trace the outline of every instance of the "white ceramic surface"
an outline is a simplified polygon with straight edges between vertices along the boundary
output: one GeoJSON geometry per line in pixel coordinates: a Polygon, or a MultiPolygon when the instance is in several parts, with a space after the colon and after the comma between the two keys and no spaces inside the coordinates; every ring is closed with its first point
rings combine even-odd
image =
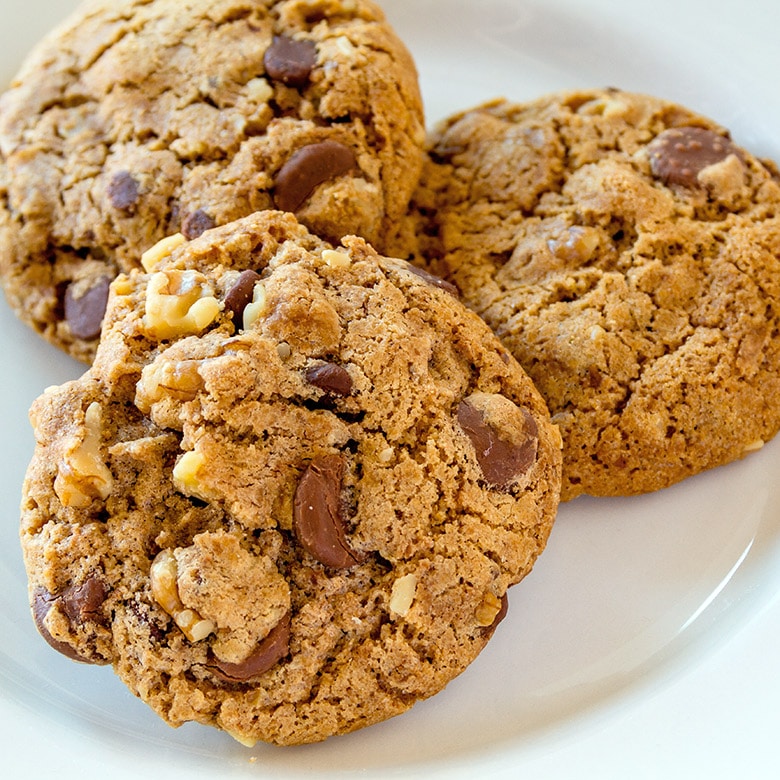
{"type": "MultiPolygon", "coordinates": [[[[667,778],[776,777],[780,760],[778,742],[780,616],[780,440],[753,456],[652,496],[624,500],[579,499],[562,508],[547,550],[531,576],[512,593],[511,611],[482,657],[444,692],[392,721],[325,744],[293,749],[244,748],[215,731],[190,724],[174,732],[127,692],[108,669],[78,666],[54,653],[39,639],[29,617],[17,530],[20,486],[33,443],[25,412],[45,386],[79,376],[82,367],[40,341],[0,304],[0,347],[4,375],[0,387],[0,763],[7,778],[243,778],[402,777],[667,778]]],[[[600,0],[384,0],[387,13],[417,59],[430,124],[449,113],[502,94],[522,101],[556,89],[611,85],[666,96],[712,116],[731,129],[736,140],[762,155],[780,159],[779,6],[775,0],[616,1],[600,0]]],[[[0,84],[8,83],[29,46],[77,5],[75,0],[3,0],[0,16],[0,84]]]]}

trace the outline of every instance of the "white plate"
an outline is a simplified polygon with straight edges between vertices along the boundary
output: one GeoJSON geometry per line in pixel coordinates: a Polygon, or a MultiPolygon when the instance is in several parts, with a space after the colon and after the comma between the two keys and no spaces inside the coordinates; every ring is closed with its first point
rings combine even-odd
{"type": "MultiPolygon", "coordinates": [[[[34,442],[25,415],[30,402],[45,386],[77,376],[82,368],[36,338],[0,306],[0,343],[3,354],[0,543],[0,737],[5,777],[121,778],[276,777],[640,777],[775,777],[780,679],[776,665],[780,636],[780,440],[740,462],[701,476],[661,493],[632,500],[579,500],[563,507],[546,552],[531,576],[513,594],[510,614],[481,658],[443,693],[401,717],[350,736],[299,749],[244,748],[215,731],[192,725],[174,732],[127,692],[109,670],[75,665],[53,652],[38,638],[29,616],[17,532],[20,484],[34,442]]],[[[774,0],[655,1],[634,5],[624,0],[385,0],[386,11],[417,58],[430,122],[495,95],[524,100],[555,89],[611,85],[663,95],[710,115],[731,129],[737,141],[763,155],[780,159],[780,100],[778,96],[780,7],[774,0]]],[[[0,82],[6,83],[33,42],[76,5],[75,0],[4,0],[0,21],[0,82]]]]}

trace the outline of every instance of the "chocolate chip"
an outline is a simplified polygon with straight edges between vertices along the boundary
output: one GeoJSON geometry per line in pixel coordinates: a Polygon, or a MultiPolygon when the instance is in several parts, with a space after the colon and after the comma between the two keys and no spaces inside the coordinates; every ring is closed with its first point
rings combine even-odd
{"type": "Polygon", "coordinates": [[[699,187],[698,174],[707,167],[725,160],[731,153],[742,159],[741,151],[726,137],[707,129],[696,127],[680,127],[667,129],[658,135],[648,146],[651,169],[654,175],[666,184],[675,184],[690,188],[699,187]]]}
{"type": "Polygon", "coordinates": [[[62,595],[62,603],[64,612],[72,623],[83,623],[89,621],[103,625],[107,624],[102,608],[109,592],[109,588],[103,579],[97,575],[91,575],[83,583],[66,588],[62,595]]]}
{"type": "Polygon", "coordinates": [[[344,174],[357,167],[356,159],[352,150],[341,143],[328,140],[303,147],[295,152],[282,167],[276,176],[274,199],[276,207],[282,211],[295,212],[300,208],[320,184],[344,174]]]}
{"type": "Polygon", "coordinates": [[[101,277],[88,289],[79,295],[74,292],[74,284],[69,285],[64,295],[64,315],[73,336],[86,341],[93,340],[100,335],[102,323],[105,313],[109,294],[110,280],[105,277],[101,277]]]}
{"type": "Polygon", "coordinates": [[[63,655],[73,660],[85,663],[95,663],[92,659],[81,655],[71,644],[55,639],[45,625],[45,619],[55,603],[59,600],[59,596],[55,596],[43,587],[39,587],[34,592],[31,606],[34,620],[37,629],[44,640],[54,649],[63,655]]]}
{"type": "Polygon", "coordinates": [[[303,474],[295,493],[293,512],[293,528],[298,540],[305,550],[326,566],[347,568],[362,561],[360,555],[351,549],[346,538],[345,523],[340,511],[340,497],[345,464],[342,456],[334,455],[314,459],[303,474]]]}
{"type": "Polygon", "coordinates": [[[208,665],[212,672],[219,678],[226,682],[243,682],[260,675],[272,668],[282,659],[289,654],[289,645],[291,630],[291,621],[289,611],[282,619],[258,645],[248,658],[239,663],[227,663],[211,655],[208,665]]]}
{"type": "Polygon", "coordinates": [[[122,171],[115,174],[110,181],[107,188],[107,195],[111,204],[115,209],[122,210],[126,210],[135,205],[139,197],[139,187],[138,183],[130,173],[126,171],[122,171]]]}
{"type": "Polygon", "coordinates": [[[535,462],[538,444],[538,429],[535,421],[527,410],[521,408],[524,418],[524,432],[526,437],[522,442],[514,443],[500,438],[498,432],[487,423],[482,412],[467,401],[462,401],[457,408],[457,418],[460,425],[471,441],[476,451],[477,460],[487,482],[498,488],[507,488],[519,477],[525,474],[535,462]]]}
{"type": "Polygon", "coordinates": [[[317,55],[316,45],[311,40],[297,40],[284,35],[274,36],[271,46],[266,51],[264,57],[264,63],[267,74],[273,79],[280,81],[287,86],[298,88],[305,86],[309,80],[311,72],[316,63],[317,55]]]}
{"type": "Polygon", "coordinates": [[[198,237],[208,230],[213,229],[216,225],[215,220],[205,211],[200,208],[189,214],[182,224],[182,233],[187,240],[192,240],[198,237]]]}
{"type": "Polygon", "coordinates": [[[240,273],[235,283],[228,292],[224,301],[225,309],[232,314],[234,326],[238,329],[243,328],[243,315],[244,311],[253,298],[255,284],[261,279],[260,275],[251,269],[240,273]]]}
{"type": "Polygon", "coordinates": [[[415,265],[409,264],[408,270],[428,283],[433,286],[441,289],[459,299],[460,294],[458,288],[453,284],[430,272],[415,265]]]}
{"type": "Polygon", "coordinates": [[[348,396],[351,394],[353,386],[352,378],[345,368],[337,364],[331,363],[324,363],[309,368],[306,372],[306,379],[309,383],[331,395],[348,396]]]}

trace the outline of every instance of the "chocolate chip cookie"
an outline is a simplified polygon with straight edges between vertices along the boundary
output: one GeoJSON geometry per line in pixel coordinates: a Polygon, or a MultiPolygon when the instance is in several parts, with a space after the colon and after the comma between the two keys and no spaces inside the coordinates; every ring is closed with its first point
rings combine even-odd
{"type": "Polygon", "coordinates": [[[261,212],[192,239],[172,235],[144,255],[144,267],[114,280],[96,360],[82,378],[43,393],[30,412],[38,444],[25,481],[21,534],[35,622],[52,647],[80,661],[112,665],[130,688],[173,726],[191,720],[218,726],[248,745],[258,740],[289,744],[319,740],[391,717],[439,690],[467,667],[488,641],[507,609],[507,590],[526,575],[545,546],[560,496],[561,438],[532,382],[485,324],[457,300],[450,285],[400,260],[381,258],[362,238],[346,237],[337,249],[310,234],[289,213],[261,212]]]}
{"type": "Polygon", "coordinates": [[[191,238],[210,228],[268,207],[293,212],[316,233],[335,240],[353,232],[381,246],[382,236],[405,212],[421,166],[424,123],[415,65],[378,7],[368,0],[193,0],[106,0],[88,3],[33,51],[8,91],[0,99],[0,277],[13,310],[48,339],[84,361],[92,360],[111,279],[137,265],[141,250],[178,231],[191,238]]]}
{"type": "Polygon", "coordinates": [[[623,495],[653,491],[756,450],[777,432],[780,420],[780,190],[775,167],[736,145],[723,128],[683,107],[652,97],[612,89],[549,95],[521,106],[500,100],[460,113],[441,124],[431,138],[429,159],[415,203],[412,228],[422,237],[416,252],[427,257],[431,269],[457,285],[468,305],[484,318],[535,381],[562,432],[564,443],[564,499],[580,494],[623,495]]]}

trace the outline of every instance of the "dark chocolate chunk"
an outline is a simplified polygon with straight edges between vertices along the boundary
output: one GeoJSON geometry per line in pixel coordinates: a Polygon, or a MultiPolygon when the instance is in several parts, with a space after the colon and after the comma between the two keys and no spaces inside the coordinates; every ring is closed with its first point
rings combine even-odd
{"type": "Polygon", "coordinates": [[[305,86],[309,80],[311,72],[316,63],[317,51],[315,43],[309,40],[297,40],[284,35],[274,36],[271,46],[265,52],[264,63],[267,74],[273,79],[281,82],[287,86],[298,88],[305,86]]]}
{"type": "Polygon", "coordinates": [[[208,666],[216,676],[226,682],[243,682],[260,675],[272,668],[282,659],[289,654],[289,645],[291,630],[291,622],[290,615],[288,612],[281,620],[257,646],[247,659],[238,663],[229,663],[221,661],[211,654],[208,666]]]}
{"type": "Polygon", "coordinates": [[[55,596],[41,586],[34,591],[31,607],[35,625],[42,637],[53,649],[72,660],[84,663],[95,663],[92,659],[83,656],[69,643],[55,639],[44,624],[49,611],[53,608],[55,603],[59,600],[59,596],[55,596]]]}
{"type": "Polygon", "coordinates": [[[115,174],[110,181],[107,188],[107,194],[112,206],[118,210],[126,210],[135,205],[139,197],[139,187],[138,183],[132,175],[126,171],[122,171],[115,174]]]}
{"type": "Polygon", "coordinates": [[[352,378],[345,368],[337,364],[331,363],[323,363],[309,368],[306,373],[306,381],[330,395],[347,396],[351,394],[353,386],[352,378]]]}
{"type": "Polygon", "coordinates": [[[498,488],[505,488],[528,471],[536,460],[538,445],[538,429],[535,421],[528,411],[523,408],[525,440],[517,444],[501,439],[496,431],[486,421],[481,411],[467,401],[462,401],[457,408],[457,418],[461,427],[468,436],[474,446],[479,465],[487,482],[498,488]]]}
{"type": "Polygon", "coordinates": [[[659,134],[648,146],[652,174],[666,184],[675,184],[690,188],[699,187],[698,174],[707,167],[725,160],[729,155],[733,154],[742,159],[741,151],[727,138],[711,130],[688,126],[668,129],[659,134]]]}
{"type": "Polygon", "coordinates": [[[198,209],[187,216],[182,225],[182,233],[187,240],[192,240],[200,236],[200,235],[216,226],[214,219],[205,211],[201,209],[198,209]]]}
{"type": "Polygon", "coordinates": [[[274,198],[276,207],[282,211],[295,212],[302,206],[320,184],[344,174],[357,167],[357,161],[352,150],[339,142],[329,140],[302,147],[296,151],[282,167],[276,176],[274,198]]]}
{"type": "Polygon", "coordinates": [[[236,282],[226,295],[224,301],[225,309],[231,313],[234,325],[237,330],[243,328],[243,314],[246,307],[253,299],[255,285],[260,279],[260,275],[254,271],[249,269],[240,273],[236,282]]]}
{"type": "Polygon", "coordinates": [[[345,523],[340,510],[340,497],[345,464],[342,456],[334,455],[314,459],[303,474],[296,490],[293,511],[293,528],[297,538],[303,548],[324,565],[340,568],[348,568],[361,561],[361,556],[351,549],[347,540],[345,523]]]}
{"type": "Polygon", "coordinates": [[[106,618],[102,610],[103,605],[109,593],[109,589],[106,583],[100,576],[93,574],[86,579],[82,584],[67,587],[62,595],[62,607],[71,622],[80,624],[89,621],[104,625],[106,624],[106,618]]]}
{"type": "Polygon", "coordinates": [[[86,341],[97,339],[100,334],[103,318],[105,314],[108,299],[110,284],[110,279],[101,276],[92,286],[79,296],[75,296],[73,284],[67,287],[64,298],[64,315],[73,336],[86,341]]]}

